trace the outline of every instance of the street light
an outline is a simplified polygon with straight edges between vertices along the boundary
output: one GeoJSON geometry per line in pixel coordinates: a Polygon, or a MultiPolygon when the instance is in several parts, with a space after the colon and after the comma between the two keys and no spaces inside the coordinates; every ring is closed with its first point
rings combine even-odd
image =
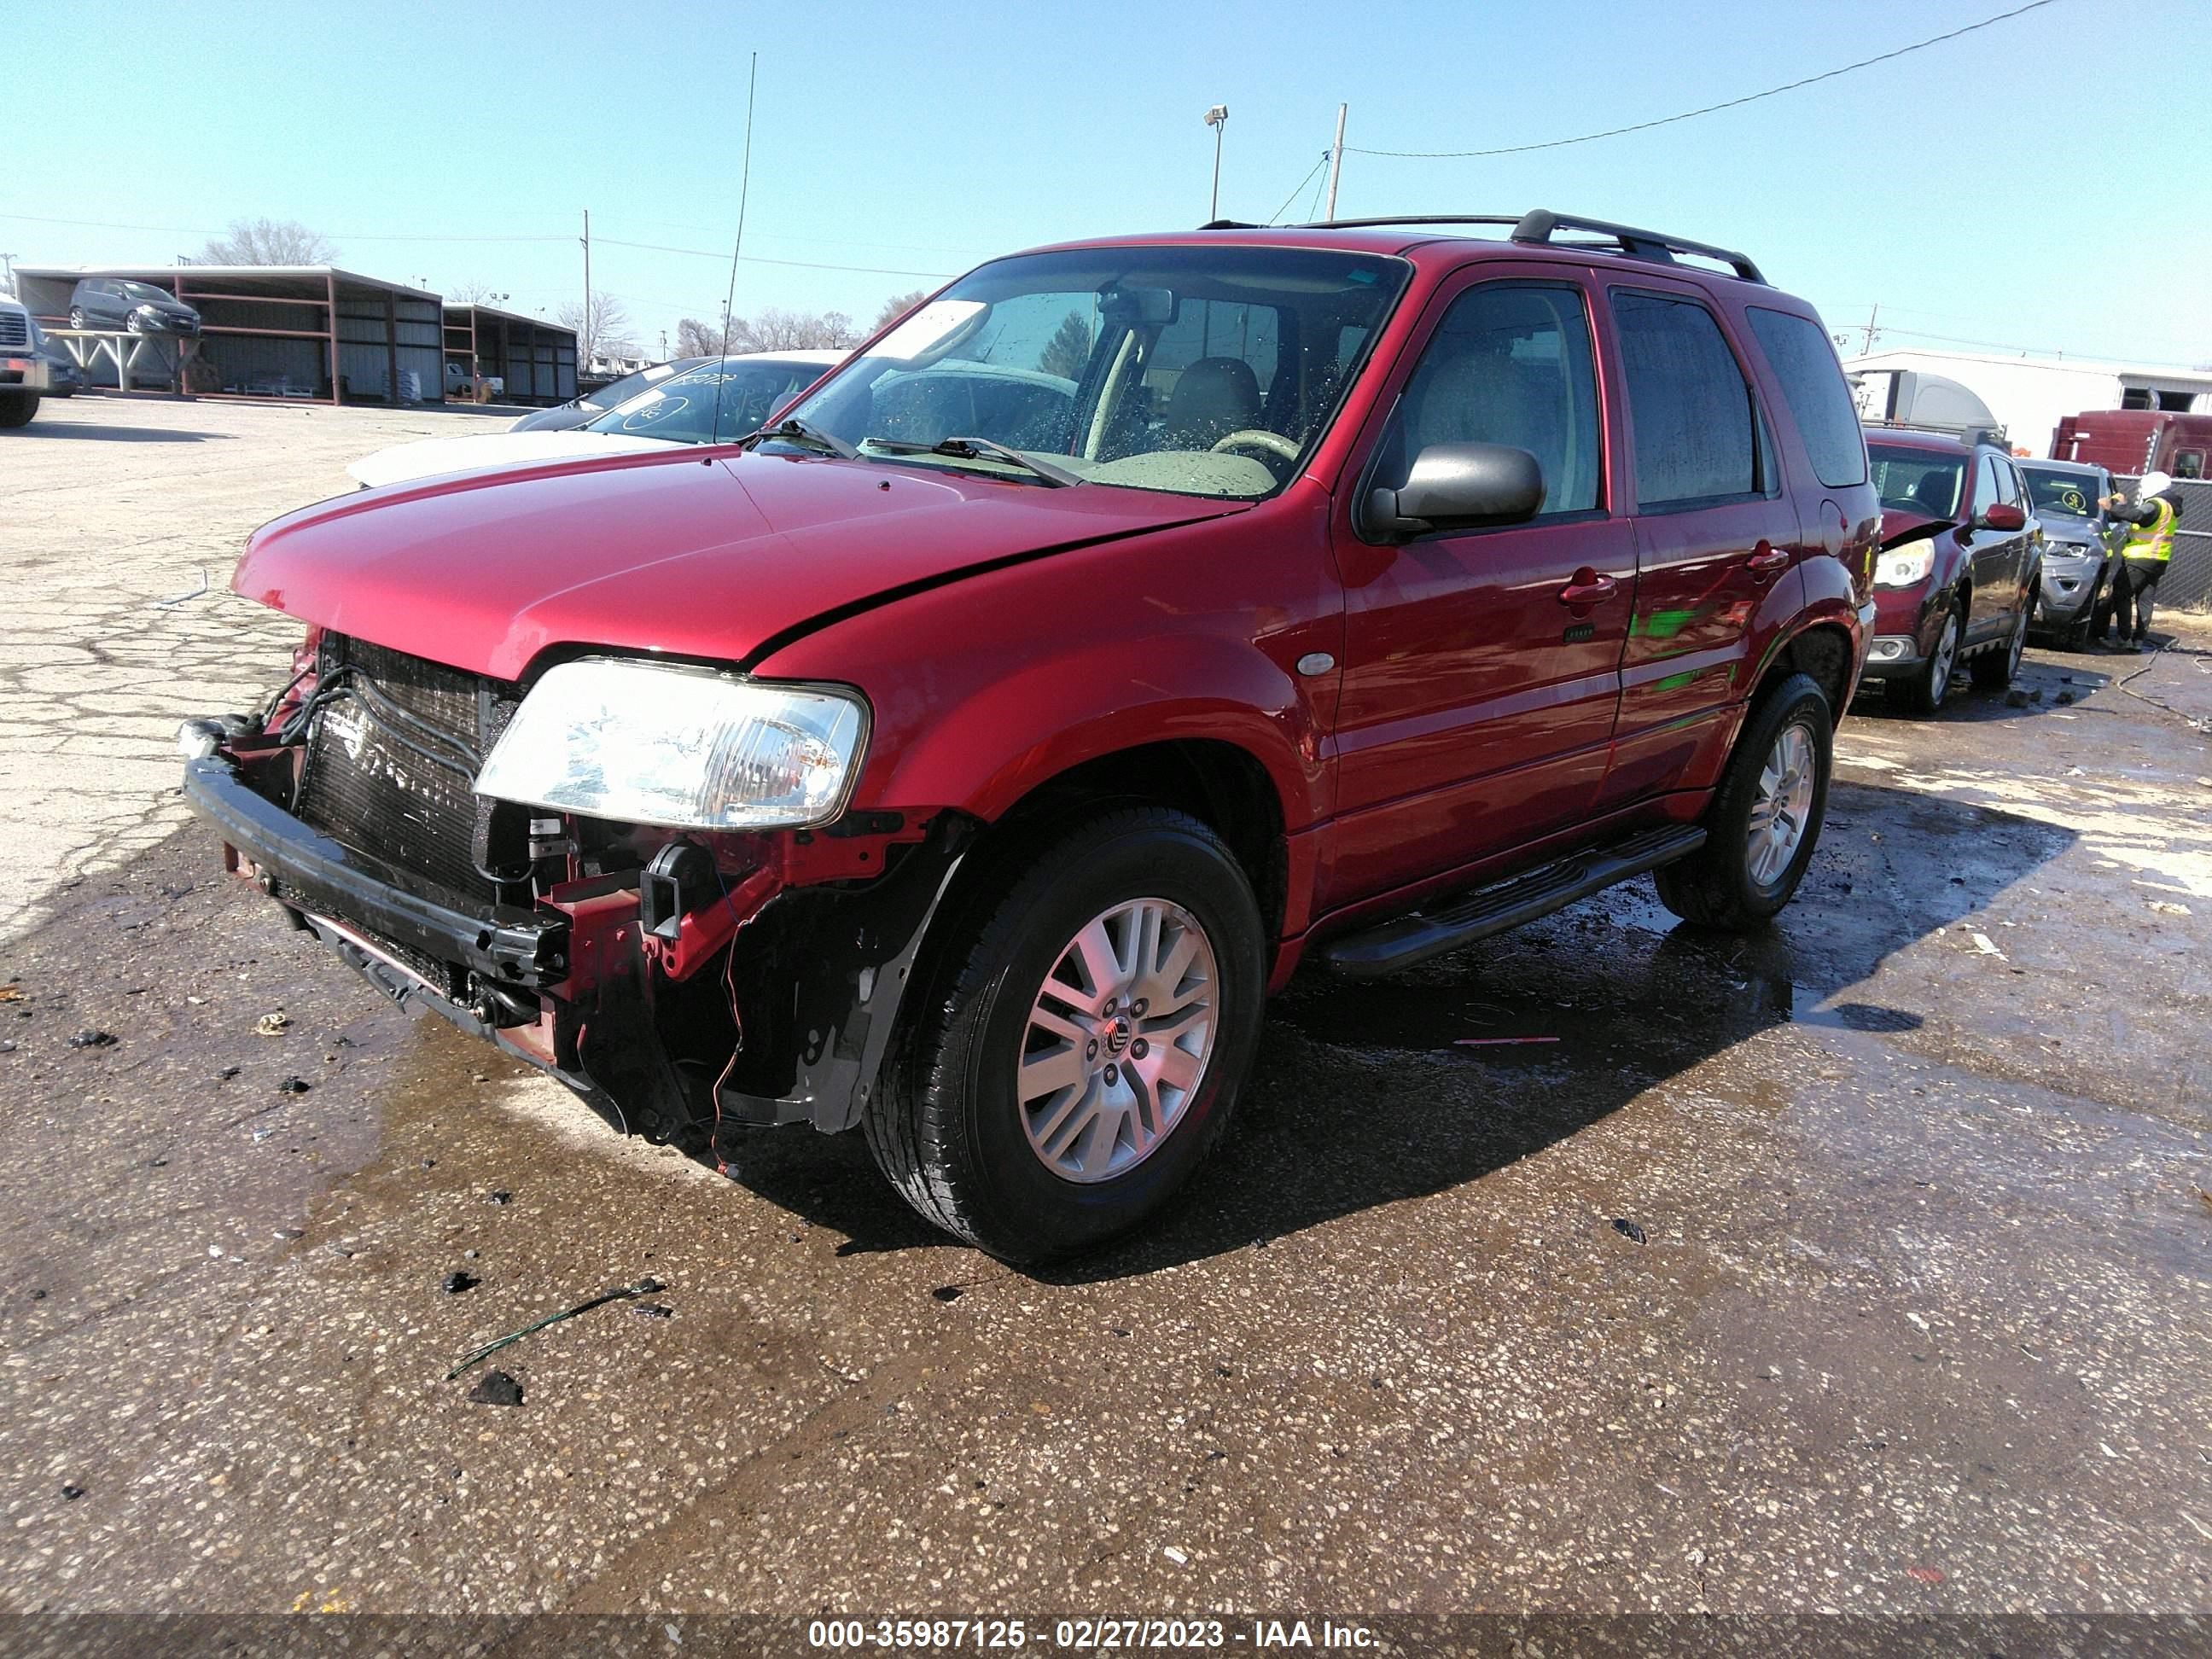
{"type": "Polygon", "coordinates": [[[1209,221],[1218,219],[1218,189],[1222,142],[1229,113],[1226,104],[1218,104],[1208,108],[1203,116],[1204,124],[1216,131],[1216,143],[1209,221]]]}

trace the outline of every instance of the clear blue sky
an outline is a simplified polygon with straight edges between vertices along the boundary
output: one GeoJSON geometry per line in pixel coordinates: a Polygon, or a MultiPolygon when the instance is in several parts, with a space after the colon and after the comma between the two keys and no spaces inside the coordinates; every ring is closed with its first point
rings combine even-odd
{"type": "Polygon", "coordinates": [[[441,288],[477,278],[548,313],[580,294],[580,211],[592,210],[596,283],[622,299],[648,349],[684,315],[718,315],[727,262],[616,246],[618,240],[726,252],[736,222],[749,53],[760,55],[747,253],[884,272],[743,264],[735,308],[839,309],[866,322],[886,296],[1011,248],[1092,233],[1195,225],[1206,216],[1213,139],[1200,113],[1227,102],[1222,212],[1266,220],[1328,146],[1338,100],[1352,106],[1340,213],[1569,209],[1745,248],[1842,331],[1880,301],[1886,344],[1943,344],[1931,336],[2183,362],[2212,361],[2212,222],[2204,177],[2212,112],[2172,76],[2206,21],[2197,0],[2069,0],[1890,64],[1743,107],[1630,137],[1492,160],[1391,161],[1358,149],[1451,149],[1540,142],[1667,114],[1832,68],[2007,9],[2017,0],[1802,6],[1764,0],[1555,0],[1550,4],[1357,3],[884,4],[198,5],[13,0],[7,10],[55,68],[10,123],[0,246],[28,264],[167,263],[237,215],[296,218],[334,236],[344,266],[441,288]],[[2109,228],[2135,208],[2153,231],[2144,249],[2115,241],[2109,228]],[[161,44],[132,46],[158,14],[161,44]]]}

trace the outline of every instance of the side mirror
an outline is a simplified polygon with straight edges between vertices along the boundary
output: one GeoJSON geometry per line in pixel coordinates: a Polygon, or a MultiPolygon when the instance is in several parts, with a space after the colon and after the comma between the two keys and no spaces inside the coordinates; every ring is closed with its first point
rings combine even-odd
{"type": "Polygon", "coordinates": [[[1547,489],[1538,460],[1526,449],[1491,443],[1445,443],[1426,446],[1416,458],[1405,483],[1395,489],[1376,489],[1366,504],[1373,527],[1387,535],[1408,538],[1436,531],[1513,524],[1532,518],[1543,505],[1547,489]]]}
{"type": "Polygon", "coordinates": [[[2026,528],[2027,520],[2024,509],[2014,504],[1995,502],[1984,508],[1978,520],[1981,527],[1997,532],[2017,532],[2026,528]]]}

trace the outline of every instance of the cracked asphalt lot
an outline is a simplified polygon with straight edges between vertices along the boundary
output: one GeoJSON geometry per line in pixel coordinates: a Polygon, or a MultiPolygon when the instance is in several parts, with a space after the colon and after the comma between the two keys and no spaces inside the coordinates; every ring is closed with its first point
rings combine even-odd
{"type": "Polygon", "coordinates": [[[2212,812],[2212,625],[2186,617],[2154,660],[2032,653],[2025,708],[1974,695],[1928,723],[1863,709],[1844,725],[1823,849],[1798,901],[1771,935],[1739,942],[1678,927],[1640,883],[1386,987],[1303,980],[1276,1004],[1239,1122],[1185,1202],[1146,1237],[1042,1276],[1016,1273],[930,1234],[888,1193],[858,1141],[789,1129],[750,1142],[735,1179],[615,1134],[559,1090],[434,1023],[410,1023],[220,871],[216,846],[178,811],[167,729],[180,714],[240,705],[279,677],[293,630],[220,593],[161,610],[204,567],[216,590],[252,522],[336,488],[354,453],[473,417],[76,399],[0,443],[0,557],[14,599],[0,629],[0,800],[13,855],[0,881],[0,1610],[927,1613],[1563,1612],[2171,1613],[2206,1609],[2212,1548],[2212,1160],[2209,1155],[2212,812]],[[444,1373],[472,1345],[647,1274],[668,1318],[615,1303],[531,1336],[490,1361],[521,1383],[520,1407],[476,1404],[444,1373]]]}

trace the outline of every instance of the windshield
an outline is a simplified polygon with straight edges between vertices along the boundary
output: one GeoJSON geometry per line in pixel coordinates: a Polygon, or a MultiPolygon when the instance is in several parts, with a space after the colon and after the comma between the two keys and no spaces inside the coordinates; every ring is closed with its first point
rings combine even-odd
{"type": "Polygon", "coordinates": [[[2023,466],[2021,470],[2027,479],[2036,511],[2084,519],[2097,516],[2098,480],[2092,476],[2023,466]]]}
{"type": "Polygon", "coordinates": [[[1195,246],[1115,248],[1035,254],[995,262],[960,281],[842,369],[793,412],[870,458],[1035,479],[1018,463],[983,452],[927,453],[952,438],[978,439],[1034,455],[1081,480],[1194,495],[1257,499],[1287,483],[1320,436],[1407,276],[1396,258],[1312,250],[1195,246]]]}
{"type": "Polygon", "coordinates": [[[1869,446],[1874,479],[1882,506],[1933,518],[1955,517],[1959,504],[1965,465],[1964,457],[1936,452],[1898,449],[1885,446],[1869,446]]]}
{"type": "Polygon", "coordinates": [[[120,282],[117,284],[123,296],[135,302],[144,303],[151,302],[165,304],[174,303],[173,296],[167,292],[148,284],[132,282],[120,282]]]}
{"type": "Polygon", "coordinates": [[[769,360],[730,359],[671,377],[587,423],[585,429],[691,443],[708,442],[711,424],[714,441],[727,442],[757,429],[781,404],[821,375],[823,365],[769,360]]]}
{"type": "Polygon", "coordinates": [[[668,378],[680,365],[658,365],[632,374],[584,394],[577,400],[589,408],[610,410],[639,394],[657,380],[668,378]]]}

